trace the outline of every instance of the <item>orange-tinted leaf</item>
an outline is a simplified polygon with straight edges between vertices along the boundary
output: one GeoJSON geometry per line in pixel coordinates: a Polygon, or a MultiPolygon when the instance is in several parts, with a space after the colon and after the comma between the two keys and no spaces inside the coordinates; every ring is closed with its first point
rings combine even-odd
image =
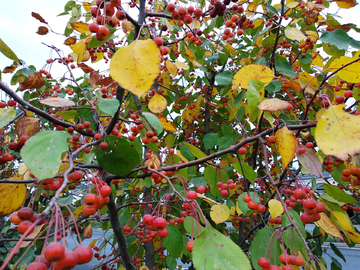
{"type": "Polygon", "coordinates": [[[93,88],[96,88],[97,86],[97,82],[102,79],[102,77],[99,73],[99,71],[92,70],[90,73],[90,77],[88,81],[93,88]]]}
{"type": "Polygon", "coordinates": [[[357,5],[357,4],[356,0],[337,0],[336,2],[339,8],[341,8],[348,9],[353,7],[357,5]]]}
{"type": "MultiPolygon", "coordinates": [[[[4,183],[0,185],[0,216],[6,216],[14,212],[19,209],[22,205],[26,197],[27,191],[26,186],[23,184],[8,184],[4,183]]],[[[9,180],[21,180],[21,177],[15,177],[17,176],[9,178],[9,180]]]]}
{"type": "Polygon", "coordinates": [[[307,16],[305,18],[306,24],[309,25],[315,24],[318,21],[319,13],[314,11],[312,12],[307,16]]]}
{"type": "Polygon", "coordinates": [[[49,31],[47,27],[41,26],[38,28],[38,31],[36,33],[40,35],[46,35],[49,31]]]}
{"type": "Polygon", "coordinates": [[[42,85],[43,87],[44,81],[44,80],[41,74],[42,73],[33,73],[23,82],[20,83],[19,91],[23,91],[27,89],[32,89],[36,88],[37,89],[41,88],[42,85]]]}
{"type": "Polygon", "coordinates": [[[12,66],[8,66],[4,68],[3,73],[12,73],[16,70],[17,66],[18,65],[10,65],[12,66]]]}
{"type": "Polygon", "coordinates": [[[354,24],[348,23],[350,24],[338,25],[329,25],[326,29],[326,31],[333,31],[340,28],[341,29],[347,32],[351,29],[352,26],[356,26],[354,24]]]}
{"type": "Polygon", "coordinates": [[[38,20],[43,23],[47,24],[47,23],[38,13],[32,12],[31,15],[38,20]]]}
{"type": "Polygon", "coordinates": [[[74,36],[67,38],[64,42],[64,44],[68,46],[73,45],[76,43],[77,39],[77,37],[75,36],[74,36]]]}
{"type": "Polygon", "coordinates": [[[320,213],[321,218],[320,219],[319,221],[315,222],[316,225],[321,228],[328,234],[338,238],[343,239],[343,237],[339,230],[332,220],[324,213],[320,213]]]}
{"type": "Polygon", "coordinates": [[[275,98],[273,98],[269,99],[263,100],[259,103],[258,108],[263,111],[277,111],[282,110],[292,105],[289,102],[275,98]]]}
{"type": "Polygon", "coordinates": [[[295,156],[295,155],[297,148],[297,141],[292,131],[290,130],[285,126],[279,130],[275,133],[275,143],[277,147],[277,149],[281,156],[282,163],[284,167],[288,167],[287,166],[295,156]]]}
{"type": "MultiPolygon", "coordinates": [[[[28,235],[27,238],[34,238],[38,235],[41,230],[45,225],[46,224],[41,224],[40,226],[36,226],[33,232],[28,235]]],[[[31,241],[23,241],[20,245],[19,249],[20,248],[23,248],[27,246],[33,242],[31,241]]]]}
{"type": "Polygon", "coordinates": [[[55,97],[57,98],[48,98],[40,101],[41,104],[46,105],[53,107],[62,107],[75,106],[75,103],[72,101],[71,100],[59,97],[55,97]]]}
{"type": "Polygon", "coordinates": [[[302,88],[299,83],[298,83],[294,81],[285,81],[287,82],[283,82],[283,86],[281,86],[285,89],[289,89],[290,88],[295,90],[299,92],[303,91],[302,90],[302,88]]]}
{"type": "Polygon", "coordinates": [[[96,82],[96,85],[102,86],[106,86],[106,87],[114,83],[115,82],[111,77],[108,77],[104,78],[96,82]]]}
{"type": "Polygon", "coordinates": [[[155,113],[159,113],[163,112],[166,108],[167,104],[167,100],[161,95],[159,94],[155,94],[151,99],[148,105],[149,108],[151,112],[155,113]]]}
{"type": "Polygon", "coordinates": [[[19,137],[23,136],[27,136],[29,137],[33,136],[39,132],[40,132],[40,119],[38,118],[27,116],[25,117],[23,117],[18,120],[15,125],[15,132],[19,137]]]}
{"type": "Polygon", "coordinates": [[[162,125],[164,130],[169,131],[171,131],[176,132],[177,130],[175,126],[172,122],[167,120],[165,117],[159,116],[158,118],[160,121],[162,125]]]}
{"type": "Polygon", "coordinates": [[[83,63],[79,63],[78,66],[79,67],[86,73],[89,73],[94,70],[94,69],[83,63]]]}
{"type": "Polygon", "coordinates": [[[80,21],[78,22],[70,23],[71,26],[76,30],[81,33],[84,33],[88,31],[88,24],[80,21]]]}

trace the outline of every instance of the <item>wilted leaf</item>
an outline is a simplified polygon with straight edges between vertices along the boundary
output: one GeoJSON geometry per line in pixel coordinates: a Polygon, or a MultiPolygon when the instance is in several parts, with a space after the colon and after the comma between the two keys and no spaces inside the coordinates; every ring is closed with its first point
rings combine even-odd
{"type": "Polygon", "coordinates": [[[123,31],[126,35],[130,34],[130,32],[131,32],[133,28],[133,24],[129,21],[126,19],[125,18],[122,22],[121,26],[123,31]]]}
{"type": "Polygon", "coordinates": [[[353,7],[357,5],[357,4],[356,0],[336,0],[336,2],[339,8],[341,8],[348,9],[353,7]]]}
{"type": "Polygon", "coordinates": [[[320,213],[321,218],[320,219],[319,221],[315,222],[316,225],[324,230],[327,234],[331,235],[340,239],[343,239],[343,237],[339,230],[332,220],[324,213],[320,213]]]}
{"type": "Polygon", "coordinates": [[[174,77],[177,75],[177,69],[176,65],[171,62],[170,60],[166,60],[166,66],[171,75],[174,77]]]}
{"type": "Polygon", "coordinates": [[[49,31],[47,27],[41,26],[38,28],[38,31],[36,33],[40,35],[46,35],[49,31]]]}
{"type": "Polygon", "coordinates": [[[81,33],[85,33],[85,32],[89,31],[88,28],[88,24],[80,21],[78,22],[74,22],[69,24],[74,28],[74,29],[81,33]]]}
{"type": "Polygon", "coordinates": [[[273,98],[269,99],[263,100],[259,103],[258,108],[263,111],[277,111],[285,109],[289,106],[291,106],[291,104],[289,102],[275,98],[273,98]]]}
{"type": "Polygon", "coordinates": [[[121,47],[114,55],[111,60],[110,67],[110,74],[113,79],[119,83],[119,85],[140,98],[144,94],[148,92],[157,76],[159,75],[160,69],[160,52],[153,40],[150,39],[146,40],[137,40],[132,42],[129,46],[121,47]]]}
{"type": "Polygon", "coordinates": [[[43,23],[47,24],[47,23],[38,13],[32,12],[31,15],[38,20],[43,23]]]}
{"type": "Polygon", "coordinates": [[[93,88],[96,88],[97,86],[97,82],[102,79],[102,77],[99,72],[99,71],[92,70],[89,77],[90,77],[88,81],[93,88]]]}
{"type": "Polygon", "coordinates": [[[297,141],[292,131],[290,130],[285,126],[279,130],[275,133],[275,143],[280,154],[282,159],[281,160],[284,167],[288,167],[287,166],[292,160],[295,156],[295,155],[297,148],[297,141]]]}
{"type": "Polygon", "coordinates": [[[301,165],[309,172],[318,177],[323,178],[322,171],[322,163],[317,155],[315,150],[311,148],[305,148],[306,152],[302,154],[298,153],[297,152],[297,157],[301,165]]]}
{"type": "Polygon", "coordinates": [[[64,42],[64,44],[68,46],[76,44],[77,38],[76,36],[74,36],[67,38],[64,42]]]}
{"type": "MultiPolygon", "coordinates": [[[[336,73],[341,79],[347,82],[352,83],[358,83],[360,80],[360,62],[356,62],[351,64],[342,69],[336,73]]],[[[336,70],[345,65],[355,60],[356,59],[344,56],[342,56],[332,61],[328,69],[332,72],[336,71],[336,70]]]]}
{"type": "Polygon", "coordinates": [[[0,39],[0,52],[6,56],[6,57],[15,61],[20,64],[22,63],[20,61],[14,52],[4,43],[2,39],[0,39]]]}
{"type": "Polygon", "coordinates": [[[78,66],[79,67],[85,72],[83,73],[91,73],[89,72],[94,71],[94,69],[83,63],[79,63],[78,66]]]}
{"type": "Polygon", "coordinates": [[[27,117],[23,117],[18,120],[15,125],[15,132],[19,137],[24,136],[32,137],[33,136],[39,132],[40,132],[40,119],[38,118],[26,116],[27,117]]]}
{"type": "Polygon", "coordinates": [[[159,113],[163,112],[166,108],[167,104],[167,100],[161,95],[159,94],[155,94],[151,99],[148,105],[149,108],[151,112],[155,113],[159,113]]]}
{"type": "Polygon", "coordinates": [[[175,65],[179,68],[180,68],[184,70],[188,70],[189,68],[189,66],[187,64],[177,61],[176,60],[175,65]]]}
{"type": "Polygon", "coordinates": [[[12,73],[16,70],[17,66],[18,65],[13,65],[5,67],[3,71],[1,72],[6,73],[12,73]]]}
{"type": "MultiPolygon", "coordinates": [[[[26,186],[23,184],[8,184],[4,183],[0,185],[0,216],[6,216],[14,212],[19,209],[22,205],[26,197],[27,191],[26,186]]],[[[7,178],[10,180],[21,180],[21,177],[15,177],[7,178]]]]}
{"type": "Polygon", "coordinates": [[[83,235],[85,239],[88,238],[92,238],[93,230],[91,224],[89,224],[85,229],[83,233],[83,235]]]}
{"type": "Polygon", "coordinates": [[[290,39],[300,41],[306,38],[306,37],[301,31],[294,27],[287,27],[285,30],[285,36],[290,39]]]}
{"type": "Polygon", "coordinates": [[[312,25],[316,23],[317,21],[318,23],[319,17],[319,13],[315,11],[312,12],[305,17],[306,24],[308,25],[312,25]]]}
{"type": "Polygon", "coordinates": [[[336,25],[329,25],[326,29],[326,31],[333,31],[340,28],[341,29],[347,32],[353,27],[351,26],[355,26],[354,24],[348,23],[350,24],[336,25]]]}
{"type": "Polygon", "coordinates": [[[259,81],[263,83],[267,83],[271,82],[274,77],[272,70],[268,67],[264,65],[255,64],[251,64],[243,67],[234,75],[233,79],[232,84],[236,86],[247,89],[249,84],[250,80],[255,80],[259,81]]]}
{"type": "Polygon", "coordinates": [[[345,104],[339,104],[341,105],[332,106],[323,113],[315,129],[315,138],[317,145],[325,155],[332,155],[344,160],[360,151],[360,117],[358,116],[351,115],[343,111],[345,104]]]}
{"type": "Polygon", "coordinates": [[[211,207],[210,216],[213,221],[217,224],[225,222],[229,217],[230,216],[230,212],[229,208],[226,204],[222,204],[220,205],[216,204],[211,207]]]}
{"type": "MultiPolygon", "coordinates": [[[[36,226],[33,231],[33,232],[28,235],[27,238],[34,238],[38,235],[41,230],[45,225],[46,224],[41,224],[40,226],[36,226]]],[[[24,241],[20,244],[19,248],[23,248],[28,246],[28,245],[32,243],[32,241],[24,241]]]]}
{"type": "Polygon", "coordinates": [[[162,125],[164,130],[169,131],[171,131],[176,132],[177,130],[175,126],[172,122],[167,120],[165,117],[161,116],[159,116],[158,119],[160,120],[161,124],[162,125]]]}
{"type": "Polygon", "coordinates": [[[42,87],[44,83],[44,80],[40,72],[37,73],[32,73],[25,81],[20,83],[19,91],[23,91],[27,89],[38,89],[42,87]]]}
{"type": "Polygon", "coordinates": [[[290,81],[283,82],[282,88],[283,87],[284,89],[288,89],[290,88],[295,90],[300,93],[302,90],[302,88],[300,84],[292,80],[290,81]]]}
{"type": "Polygon", "coordinates": [[[0,108],[0,129],[2,128],[10,122],[16,115],[15,111],[13,107],[9,107],[11,108],[0,108]]]}
{"type": "Polygon", "coordinates": [[[284,211],[284,209],[280,201],[279,201],[275,199],[271,199],[268,204],[269,210],[269,212],[272,218],[275,218],[281,215],[284,211]]]}
{"type": "Polygon", "coordinates": [[[47,98],[43,100],[40,101],[41,104],[53,107],[66,107],[75,106],[75,103],[72,101],[71,100],[59,97],[54,97],[56,98],[47,98]]]}

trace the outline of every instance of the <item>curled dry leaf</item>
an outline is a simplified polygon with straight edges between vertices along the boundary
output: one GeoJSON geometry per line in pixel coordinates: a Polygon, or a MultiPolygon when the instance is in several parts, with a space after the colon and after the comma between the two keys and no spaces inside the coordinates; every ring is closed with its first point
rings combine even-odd
{"type": "Polygon", "coordinates": [[[33,136],[39,132],[40,132],[40,123],[39,118],[32,117],[30,116],[25,116],[27,117],[23,117],[18,120],[15,125],[15,132],[19,137],[24,136],[32,137],[33,136]]]}
{"type": "Polygon", "coordinates": [[[32,73],[24,82],[20,83],[19,91],[23,91],[27,89],[38,89],[42,87],[44,83],[44,80],[41,74],[42,73],[32,73]]]}
{"type": "Polygon", "coordinates": [[[38,20],[43,23],[47,24],[47,23],[38,13],[32,12],[31,15],[38,20]]]}
{"type": "Polygon", "coordinates": [[[285,89],[289,89],[290,88],[295,90],[300,93],[302,90],[302,88],[300,84],[292,80],[290,81],[283,82],[283,86],[281,86],[285,89]]]}
{"type": "Polygon", "coordinates": [[[107,87],[111,85],[115,82],[111,77],[106,77],[102,79],[101,79],[96,82],[96,86],[97,85],[104,87],[107,87]]]}
{"type": "Polygon", "coordinates": [[[38,28],[38,31],[36,33],[40,35],[46,35],[49,31],[47,27],[41,26],[38,28]]]}
{"type": "Polygon", "coordinates": [[[41,104],[46,105],[53,107],[66,107],[75,106],[75,103],[72,101],[71,100],[59,97],[55,97],[57,98],[48,98],[40,101],[41,104]]]}
{"type": "Polygon", "coordinates": [[[89,73],[94,70],[94,69],[83,63],[79,63],[78,66],[79,67],[86,73],[89,73]]]}
{"type": "Polygon", "coordinates": [[[93,233],[93,230],[91,224],[89,224],[85,229],[83,233],[84,238],[91,238],[93,233]]]}
{"type": "Polygon", "coordinates": [[[4,73],[13,73],[17,67],[17,65],[13,65],[5,67],[3,71],[1,72],[4,73]]]}
{"type": "Polygon", "coordinates": [[[102,77],[99,73],[99,71],[92,70],[90,73],[90,77],[88,81],[93,88],[96,88],[97,86],[97,82],[101,80],[102,78],[102,77]]]}
{"type": "Polygon", "coordinates": [[[326,29],[326,31],[333,31],[337,29],[341,29],[347,32],[353,27],[351,26],[355,26],[354,24],[348,23],[350,24],[336,25],[329,25],[326,29]]]}
{"type": "Polygon", "coordinates": [[[274,112],[272,111],[277,111],[285,109],[289,106],[291,106],[291,104],[289,102],[276,98],[273,98],[269,99],[263,100],[259,103],[258,108],[263,111],[269,111],[274,112]]]}
{"type": "Polygon", "coordinates": [[[67,38],[64,42],[64,44],[68,46],[73,45],[76,43],[77,39],[77,37],[75,36],[74,36],[67,38]]]}
{"type": "Polygon", "coordinates": [[[133,28],[133,24],[129,21],[126,19],[125,18],[122,22],[122,24],[121,24],[123,32],[127,35],[131,33],[129,32],[131,32],[133,28]]]}

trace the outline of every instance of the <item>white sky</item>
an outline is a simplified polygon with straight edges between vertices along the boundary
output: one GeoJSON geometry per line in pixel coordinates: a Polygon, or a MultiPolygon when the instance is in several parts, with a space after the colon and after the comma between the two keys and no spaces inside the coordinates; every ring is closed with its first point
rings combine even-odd
{"type": "MultiPolygon", "coordinates": [[[[51,57],[50,49],[41,44],[42,42],[59,47],[60,49],[64,49],[66,53],[70,52],[69,48],[63,44],[66,37],[54,34],[50,32],[46,36],[41,36],[35,33],[39,26],[46,26],[31,16],[31,12],[39,13],[49,24],[55,32],[62,33],[70,16],[68,15],[57,17],[64,9],[64,5],[68,2],[65,0],[30,0],[6,1],[2,0],[2,5],[0,9],[0,37],[17,55],[21,59],[25,61],[28,65],[32,64],[38,69],[42,68],[47,59],[51,57]]],[[[348,10],[343,9],[339,11],[339,15],[344,17],[341,23],[352,23],[356,24],[360,27],[359,19],[360,9],[360,5],[348,10]]],[[[0,54],[0,68],[2,69],[6,66],[10,65],[13,61],[0,54]]],[[[2,78],[4,82],[8,82],[13,74],[2,74],[2,78]]],[[[353,30],[350,30],[349,35],[360,39],[360,35],[353,30]]],[[[332,8],[331,11],[335,13],[337,9],[336,3],[331,3],[332,8]]],[[[53,69],[61,66],[55,65],[53,69]]],[[[55,69],[52,73],[56,72],[55,69]]]]}

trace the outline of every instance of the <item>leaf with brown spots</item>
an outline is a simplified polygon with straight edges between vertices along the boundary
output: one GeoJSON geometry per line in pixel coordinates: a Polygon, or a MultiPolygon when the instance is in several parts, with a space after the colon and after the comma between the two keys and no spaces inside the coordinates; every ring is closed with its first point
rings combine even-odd
{"type": "Polygon", "coordinates": [[[353,7],[357,5],[357,1],[355,0],[337,0],[336,2],[339,8],[341,8],[348,9],[353,7]]]}
{"type": "Polygon", "coordinates": [[[38,28],[38,31],[36,33],[40,35],[46,35],[49,31],[47,27],[41,26],[38,28]]]}
{"type": "Polygon", "coordinates": [[[326,29],[326,31],[333,31],[337,29],[341,29],[347,32],[353,27],[351,26],[355,26],[354,24],[348,23],[350,24],[338,25],[329,25],[326,29]]]}
{"type": "Polygon", "coordinates": [[[64,44],[68,46],[73,45],[76,43],[77,39],[77,37],[75,36],[74,36],[67,38],[64,42],[64,44]]]}
{"type": "Polygon", "coordinates": [[[94,69],[83,63],[79,63],[78,66],[79,67],[86,73],[89,73],[94,70],[94,69]]]}
{"type": "Polygon", "coordinates": [[[48,24],[38,13],[32,12],[31,15],[38,20],[43,23],[48,24]]]}
{"type": "Polygon", "coordinates": [[[20,83],[19,91],[23,91],[27,89],[38,89],[42,87],[44,83],[44,80],[41,74],[42,73],[33,73],[23,82],[20,83]]]}
{"type": "Polygon", "coordinates": [[[15,125],[15,132],[19,137],[24,136],[32,137],[33,136],[39,132],[40,132],[40,119],[38,118],[27,116],[25,117],[23,117],[18,120],[15,125]]]}
{"type": "Polygon", "coordinates": [[[18,65],[13,65],[5,67],[3,71],[1,72],[6,73],[12,73],[16,70],[17,66],[18,65]]]}
{"type": "Polygon", "coordinates": [[[97,86],[97,82],[102,79],[102,77],[99,73],[99,71],[92,70],[90,73],[90,77],[88,81],[93,88],[96,88],[97,86]]]}
{"type": "Polygon", "coordinates": [[[284,88],[286,90],[290,88],[296,90],[297,92],[301,92],[302,90],[302,88],[300,84],[294,81],[285,81],[287,82],[283,82],[283,84],[282,88],[284,88]]]}

